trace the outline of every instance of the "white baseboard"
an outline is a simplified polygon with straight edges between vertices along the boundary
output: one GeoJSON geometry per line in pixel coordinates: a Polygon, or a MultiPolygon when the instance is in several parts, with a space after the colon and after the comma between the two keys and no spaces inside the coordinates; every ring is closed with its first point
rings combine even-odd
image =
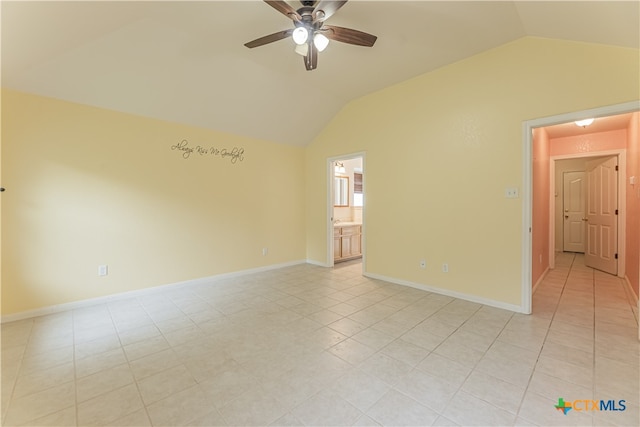
{"type": "Polygon", "coordinates": [[[72,302],[49,306],[7,315],[3,315],[0,319],[0,323],[4,323],[36,317],[105,303],[163,292],[169,289],[174,288],[204,284],[227,278],[233,278],[277,269],[296,265],[305,264],[306,260],[300,260],[250,269],[216,275],[190,280],[130,291],[72,302]]]}
{"type": "Polygon", "coordinates": [[[306,263],[317,266],[324,267],[332,267],[329,264],[321,262],[314,260],[307,259],[306,262],[306,263]]]}
{"type": "Polygon", "coordinates": [[[372,273],[365,272],[364,276],[375,279],[377,279],[396,284],[407,286],[418,289],[464,300],[489,306],[519,313],[527,313],[521,306],[506,303],[477,296],[432,286],[417,283],[372,273]]]}
{"type": "Polygon", "coordinates": [[[534,285],[532,289],[532,295],[535,294],[536,291],[538,287],[542,282],[543,281],[550,270],[550,269],[551,268],[547,267],[538,280],[534,285]]]}
{"type": "Polygon", "coordinates": [[[630,295],[634,298],[634,302],[638,303],[639,297],[635,292],[635,291],[632,286],[630,280],[628,276],[625,276],[624,279],[627,289],[630,295]]]}

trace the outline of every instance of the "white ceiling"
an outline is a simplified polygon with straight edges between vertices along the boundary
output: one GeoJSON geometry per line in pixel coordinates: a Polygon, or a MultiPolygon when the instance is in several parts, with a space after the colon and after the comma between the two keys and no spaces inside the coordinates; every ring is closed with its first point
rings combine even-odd
{"type": "MultiPolygon", "coordinates": [[[[254,49],[244,48],[243,43],[293,26],[290,20],[260,1],[234,1],[56,2],[1,1],[2,86],[45,96],[287,144],[307,145],[348,101],[527,35],[636,48],[640,48],[640,1],[550,1],[351,1],[328,20],[329,24],[358,29],[379,36],[374,48],[365,48],[333,42],[319,57],[318,70],[306,71],[301,57],[295,54],[290,38],[254,49]]],[[[298,9],[298,1],[288,2],[298,9]]]]}

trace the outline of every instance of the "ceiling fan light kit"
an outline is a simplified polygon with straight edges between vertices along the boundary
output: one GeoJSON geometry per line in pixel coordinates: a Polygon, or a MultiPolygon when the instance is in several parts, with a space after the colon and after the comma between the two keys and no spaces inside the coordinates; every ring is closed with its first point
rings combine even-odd
{"type": "Polygon", "coordinates": [[[245,43],[246,47],[253,48],[277,41],[291,36],[296,46],[294,51],[304,57],[304,62],[306,70],[313,70],[317,68],[318,52],[325,50],[331,40],[359,46],[372,47],[378,37],[357,30],[329,25],[323,23],[349,0],[337,1],[322,0],[301,1],[302,7],[296,10],[283,0],[263,0],[269,5],[293,21],[295,28],[281,31],[245,43]]]}

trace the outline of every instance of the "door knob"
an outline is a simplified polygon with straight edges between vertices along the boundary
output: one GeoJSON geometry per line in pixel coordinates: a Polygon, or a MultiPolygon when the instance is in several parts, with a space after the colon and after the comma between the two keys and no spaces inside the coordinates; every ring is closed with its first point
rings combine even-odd
{"type": "Polygon", "coordinates": [[[582,218],[582,221],[588,221],[588,218],[582,218]]]}
{"type": "Polygon", "coordinates": [[[570,217],[567,215],[564,216],[566,220],[567,219],[570,217]]]}

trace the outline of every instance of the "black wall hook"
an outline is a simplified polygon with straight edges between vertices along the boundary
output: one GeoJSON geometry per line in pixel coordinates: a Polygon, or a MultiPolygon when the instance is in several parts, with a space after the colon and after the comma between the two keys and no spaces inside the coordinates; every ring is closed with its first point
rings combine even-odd
{"type": "Polygon", "coordinates": [[[0,192],[4,192],[5,190],[5,188],[4,187],[0,187],[0,192]]]}

